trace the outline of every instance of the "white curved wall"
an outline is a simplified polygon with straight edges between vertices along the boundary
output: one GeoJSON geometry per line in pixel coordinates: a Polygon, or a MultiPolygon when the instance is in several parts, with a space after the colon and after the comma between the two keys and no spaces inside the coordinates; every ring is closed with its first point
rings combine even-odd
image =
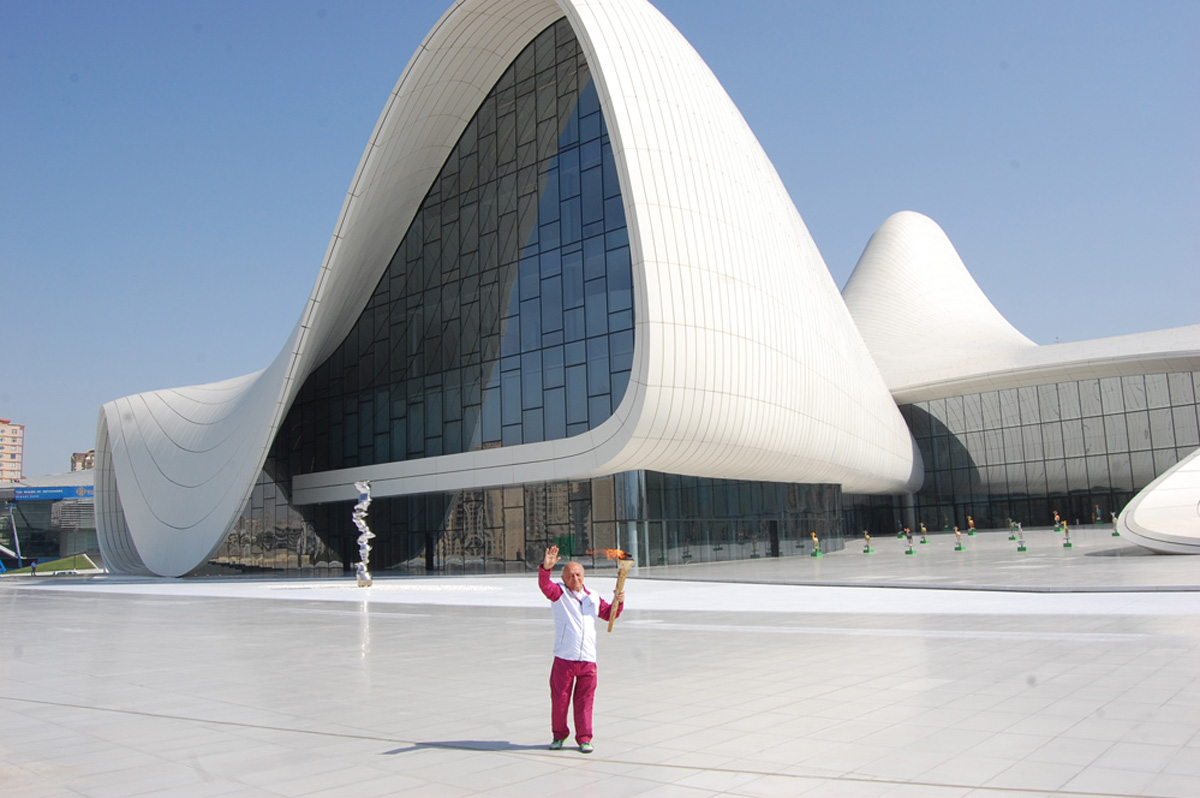
{"type": "Polygon", "coordinates": [[[941,227],[923,214],[907,211],[891,215],[871,238],[842,293],[846,304],[896,402],[907,403],[979,392],[1072,380],[1200,369],[1200,325],[1079,342],[1039,346],[1017,331],[984,296],[941,227]]]}
{"type": "Polygon", "coordinates": [[[1200,554],[1200,448],[1159,477],[1135,496],[1118,517],[1117,526],[1121,535],[1138,544],[1159,553],[1200,554]]]}
{"type": "Polygon", "coordinates": [[[487,92],[523,47],[564,12],[577,35],[594,75],[618,167],[629,229],[635,288],[635,355],[630,386],[612,418],[586,434],[560,440],[296,477],[293,498],[301,503],[353,498],[353,481],[369,477],[378,496],[588,476],[638,468],[717,477],[842,484],[850,492],[899,492],[915,489],[923,473],[915,446],[809,235],[770,163],[745,122],[698,55],[666,20],[643,0],[464,0],[449,10],[423,42],[389,98],[357,170],[312,294],[287,345],[268,370],[229,382],[130,396],[103,406],[98,437],[108,450],[98,456],[98,523],[105,546],[134,552],[116,560],[163,575],[182,574],[202,563],[222,540],[244,504],[273,436],[304,378],[332,352],[353,325],[442,163],[487,92]]]}
{"type": "Polygon", "coordinates": [[[841,295],[890,388],[928,380],[931,373],[945,371],[958,374],[977,360],[1010,356],[1015,351],[1036,348],[1036,344],[1017,331],[998,311],[975,282],[944,231],[932,219],[908,210],[890,216],[870,239],[841,295]]]}

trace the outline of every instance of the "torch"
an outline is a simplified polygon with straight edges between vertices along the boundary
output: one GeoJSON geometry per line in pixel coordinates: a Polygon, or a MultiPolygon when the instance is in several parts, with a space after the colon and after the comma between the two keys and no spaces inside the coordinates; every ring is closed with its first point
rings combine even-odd
{"type": "Polygon", "coordinates": [[[619,607],[616,603],[616,596],[622,593],[628,572],[634,561],[634,557],[621,551],[621,555],[617,561],[618,573],[616,586],[614,594],[614,603],[610,612],[610,616],[607,631],[611,633],[617,614],[619,607]]]}
{"type": "Polygon", "coordinates": [[[610,560],[616,560],[618,570],[617,581],[607,631],[611,633],[616,618],[618,607],[616,603],[616,598],[623,590],[627,575],[635,560],[633,556],[620,549],[607,549],[599,551],[587,551],[591,555],[602,553],[610,560]]]}

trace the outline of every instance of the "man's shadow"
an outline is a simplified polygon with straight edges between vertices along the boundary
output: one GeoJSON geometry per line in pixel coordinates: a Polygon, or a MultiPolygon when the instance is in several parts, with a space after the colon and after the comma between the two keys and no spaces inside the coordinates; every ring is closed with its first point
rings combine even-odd
{"type": "Polygon", "coordinates": [[[425,749],[439,749],[498,752],[505,751],[547,750],[548,745],[520,745],[505,741],[457,740],[459,741],[440,741],[418,742],[406,747],[383,752],[384,755],[395,755],[425,749]]]}

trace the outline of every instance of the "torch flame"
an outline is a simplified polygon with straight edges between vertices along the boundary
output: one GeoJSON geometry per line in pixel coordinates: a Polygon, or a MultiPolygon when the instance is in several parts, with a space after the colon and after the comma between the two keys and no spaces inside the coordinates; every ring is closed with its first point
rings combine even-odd
{"type": "Polygon", "coordinates": [[[589,555],[595,556],[603,554],[609,560],[633,560],[632,555],[620,549],[602,549],[598,550],[590,550],[586,552],[589,555]]]}

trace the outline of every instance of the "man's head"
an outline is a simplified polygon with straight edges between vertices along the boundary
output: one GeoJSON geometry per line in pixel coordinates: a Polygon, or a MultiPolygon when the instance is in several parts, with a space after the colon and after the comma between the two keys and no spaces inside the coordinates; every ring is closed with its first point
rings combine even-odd
{"type": "Polygon", "coordinates": [[[584,582],[584,568],[580,563],[572,561],[567,563],[564,567],[562,573],[563,582],[567,588],[574,592],[582,590],[584,582]]]}

